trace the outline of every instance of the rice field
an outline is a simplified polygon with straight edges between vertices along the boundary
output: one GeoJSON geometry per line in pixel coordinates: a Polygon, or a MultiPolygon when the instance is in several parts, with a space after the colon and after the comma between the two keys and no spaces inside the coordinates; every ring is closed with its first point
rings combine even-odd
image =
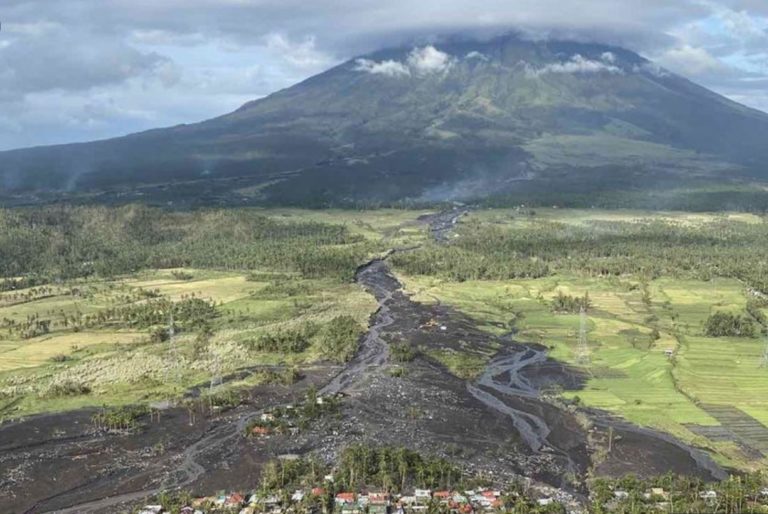
{"type": "Polygon", "coordinates": [[[517,340],[541,343],[549,347],[551,356],[577,366],[577,346],[580,321],[578,314],[555,314],[550,303],[559,291],[578,297],[588,292],[593,305],[588,315],[589,364],[583,367],[589,377],[585,389],[563,392],[566,398],[579,398],[584,405],[607,410],[638,424],[664,430],[682,439],[709,449],[724,463],[749,468],[764,466],[767,459],[747,455],[732,442],[711,440],[690,427],[720,427],[722,422],[702,405],[734,406],[768,427],[768,369],[758,367],[765,342],[760,338],[712,338],[704,336],[703,323],[714,310],[742,312],[747,302],[744,288],[737,280],[717,279],[708,282],[662,278],[649,282],[650,302],[644,302],[639,284],[630,278],[588,278],[576,276],[554,276],[533,280],[445,282],[431,277],[400,276],[416,301],[428,302],[441,301],[469,314],[492,333],[505,332],[494,324],[514,322],[517,340]],[[654,327],[658,330],[658,340],[650,337],[654,327]]]}

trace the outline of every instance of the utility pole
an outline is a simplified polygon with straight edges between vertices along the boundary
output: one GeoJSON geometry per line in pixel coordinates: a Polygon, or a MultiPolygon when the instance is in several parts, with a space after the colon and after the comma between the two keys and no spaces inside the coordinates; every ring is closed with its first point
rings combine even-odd
{"type": "Polygon", "coordinates": [[[768,367],[768,335],[766,336],[765,337],[765,344],[763,354],[761,359],[760,366],[761,368],[765,368],[768,367]]]}
{"type": "Polygon", "coordinates": [[[221,370],[221,358],[219,353],[215,352],[214,354],[211,373],[211,377],[209,389],[209,393],[212,394],[214,393],[216,387],[222,383],[221,370]]]}
{"type": "Polygon", "coordinates": [[[168,337],[169,339],[169,360],[165,375],[165,383],[169,384],[169,378],[172,379],[174,388],[180,383],[181,379],[180,374],[181,370],[179,362],[178,350],[175,339],[175,327],[173,314],[171,313],[169,317],[168,337]]]}
{"type": "Polygon", "coordinates": [[[610,454],[612,450],[612,445],[614,434],[614,430],[613,426],[609,426],[608,437],[608,453],[610,454]]]}
{"type": "Polygon", "coordinates": [[[590,359],[587,335],[588,327],[588,321],[585,308],[582,306],[580,309],[580,327],[579,331],[577,361],[579,364],[584,366],[589,365],[590,359]]]}

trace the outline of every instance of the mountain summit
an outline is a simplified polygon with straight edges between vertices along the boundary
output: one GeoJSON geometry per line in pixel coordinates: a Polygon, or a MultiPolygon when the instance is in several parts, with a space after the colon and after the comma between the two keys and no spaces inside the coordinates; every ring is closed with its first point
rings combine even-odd
{"type": "Polygon", "coordinates": [[[457,40],[438,44],[385,50],[355,58],[294,86],[249,103],[230,114],[200,123],[155,130],[104,141],[0,152],[0,187],[7,192],[54,191],[122,191],[146,188],[171,188],[177,194],[223,194],[233,200],[318,205],[360,201],[437,200],[478,198],[518,190],[555,189],[584,192],[599,190],[650,187],[661,183],[743,181],[768,178],[768,114],[742,106],[659,67],[631,51],[610,46],[559,41],[526,41],[510,36],[484,42],[457,40]]]}

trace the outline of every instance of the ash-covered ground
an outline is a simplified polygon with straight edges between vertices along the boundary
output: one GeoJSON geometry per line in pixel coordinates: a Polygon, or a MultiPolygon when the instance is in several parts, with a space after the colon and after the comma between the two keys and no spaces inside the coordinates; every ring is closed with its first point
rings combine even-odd
{"type": "MultiPolygon", "coordinates": [[[[357,442],[408,447],[424,453],[445,456],[469,471],[480,471],[501,481],[520,476],[564,489],[579,497],[588,469],[607,475],[676,473],[715,478],[723,473],[703,453],[689,448],[670,437],[633,426],[599,412],[578,412],[543,397],[539,391],[554,383],[575,390],[584,382],[580,373],[548,358],[544,348],[515,342],[511,337],[495,338],[478,328],[470,318],[443,305],[423,305],[411,301],[389,270],[386,260],[376,260],[358,269],[357,281],[377,298],[379,306],[354,358],[340,373],[334,366],[312,368],[293,386],[262,386],[252,390],[249,401],[224,413],[173,407],[150,419],[143,419],[141,429],[126,433],[97,432],[90,421],[94,410],[39,416],[0,427],[0,513],[85,513],[120,512],[121,508],[161,490],[184,488],[203,495],[222,489],[251,489],[256,485],[263,464],[283,454],[316,454],[331,462],[344,446],[357,442]],[[273,407],[297,403],[311,385],[324,394],[343,393],[340,412],[319,418],[298,434],[251,438],[244,437],[248,422],[273,407]],[[457,377],[428,355],[443,351],[459,351],[492,357],[479,377],[468,381],[457,377]],[[421,352],[410,362],[394,363],[389,350],[393,343],[410,345],[421,352]],[[607,453],[609,426],[613,436],[607,453]]],[[[453,210],[427,219],[437,240],[442,242],[463,211],[453,210]]]]}

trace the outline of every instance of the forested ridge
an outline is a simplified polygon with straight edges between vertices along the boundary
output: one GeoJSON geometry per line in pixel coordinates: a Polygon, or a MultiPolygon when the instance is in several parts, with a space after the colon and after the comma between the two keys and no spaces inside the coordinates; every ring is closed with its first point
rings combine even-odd
{"type": "Polygon", "coordinates": [[[57,206],[38,209],[0,210],[0,277],[6,277],[1,289],[33,286],[47,281],[91,276],[112,276],[149,268],[193,267],[197,268],[240,269],[266,268],[298,272],[307,277],[336,277],[344,280],[351,279],[356,267],[368,252],[369,246],[360,236],[352,235],[344,226],[305,221],[275,220],[256,210],[242,209],[177,212],[135,205],[118,208],[57,206]]]}

